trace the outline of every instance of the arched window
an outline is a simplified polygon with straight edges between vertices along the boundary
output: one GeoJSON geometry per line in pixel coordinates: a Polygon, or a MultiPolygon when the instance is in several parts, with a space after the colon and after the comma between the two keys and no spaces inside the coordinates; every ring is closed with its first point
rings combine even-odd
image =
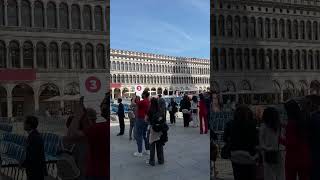
{"type": "Polygon", "coordinates": [[[299,39],[299,33],[298,29],[299,29],[297,20],[294,20],[293,25],[293,34],[295,39],[299,39]]]}
{"type": "Polygon", "coordinates": [[[282,69],[287,69],[286,55],[286,51],[284,50],[282,50],[281,55],[281,56],[282,69]]]}
{"type": "Polygon", "coordinates": [[[259,67],[258,63],[257,50],[255,49],[254,48],[251,52],[253,62],[254,66],[253,64],[255,70],[257,70],[259,67]]]}
{"type": "Polygon", "coordinates": [[[263,20],[264,19],[260,18],[258,20],[258,32],[259,38],[263,38],[264,36],[264,26],[263,28],[264,24],[263,26],[263,20]]]}
{"type": "Polygon", "coordinates": [[[8,67],[6,65],[6,46],[4,42],[2,41],[0,41],[0,68],[4,68],[8,67]]]}
{"type": "Polygon", "coordinates": [[[94,9],[94,11],[95,17],[94,15],[95,23],[95,30],[98,31],[103,31],[104,27],[103,29],[103,19],[102,8],[100,6],[96,6],[94,9]]]}
{"type": "Polygon", "coordinates": [[[311,23],[312,22],[308,21],[306,27],[308,40],[311,40],[312,38],[312,32],[311,27],[311,23]]]}
{"type": "Polygon", "coordinates": [[[9,26],[18,26],[18,8],[16,0],[8,0],[7,3],[7,21],[9,26]]]}
{"type": "Polygon", "coordinates": [[[59,64],[58,49],[58,45],[55,43],[50,43],[49,50],[49,69],[55,69],[59,68],[59,64]]]}
{"type": "Polygon", "coordinates": [[[274,63],[275,69],[278,69],[276,70],[280,69],[279,56],[279,52],[280,51],[276,50],[274,52],[274,63]]]}
{"type": "Polygon", "coordinates": [[[297,70],[301,69],[300,55],[300,54],[299,50],[296,50],[295,57],[295,63],[296,69],[299,69],[297,70]]]}
{"type": "Polygon", "coordinates": [[[68,5],[65,3],[61,3],[59,6],[59,11],[60,15],[59,13],[60,23],[60,28],[64,29],[68,29],[69,27],[69,17],[68,13],[69,13],[68,9],[68,5]]]}
{"type": "Polygon", "coordinates": [[[279,23],[279,26],[280,30],[279,28],[280,32],[280,38],[282,38],[282,40],[285,36],[285,24],[283,19],[281,19],[279,23]]]}
{"type": "Polygon", "coordinates": [[[265,58],[265,69],[272,69],[273,64],[272,59],[272,52],[269,48],[267,51],[267,54],[265,58]]]}
{"type": "Polygon", "coordinates": [[[313,23],[313,30],[314,36],[313,34],[314,39],[313,37],[314,40],[318,40],[318,35],[319,37],[318,30],[318,24],[315,20],[313,23]]]}
{"type": "Polygon", "coordinates": [[[28,42],[25,42],[23,46],[23,64],[25,68],[32,68],[33,66],[33,47],[32,43],[28,42]]]}
{"type": "Polygon", "coordinates": [[[70,45],[68,43],[64,43],[63,42],[61,51],[62,56],[62,60],[63,68],[67,69],[71,69],[72,68],[71,59],[70,45]]]}
{"type": "Polygon", "coordinates": [[[219,35],[221,36],[225,36],[225,27],[224,20],[224,16],[220,15],[219,18],[218,26],[219,24],[218,28],[219,26],[219,35]]]}
{"type": "Polygon", "coordinates": [[[241,17],[237,16],[236,15],[235,20],[234,26],[235,25],[234,27],[235,37],[241,37],[241,31],[240,18],[241,17]]]}
{"type": "Polygon", "coordinates": [[[228,37],[232,37],[233,35],[233,23],[232,18],[233,17],[229,16],[227,18],[226,24],[227,22],[226,26],[227,24],[227,35],[228,37]]]}
{"type": "Polygon", "coordinates": [[[24,27],[31,27],[31,9],[30,2],[27,0],[22,0],[21,3],[21,25],[24,27]]]}
{"type": "Polygon", "coordinates": [[[289,39],[292,39],[292,28],[291,21],[289,20],[287,20],[287,35],[289,39]]]}
{"type": "Polygon", "coordinates": [[[37,47],[37,57],[36,55],[37,61],[37,67],[40,68],[45,68],[47,67],[46,56],[46,47],[44,43],[38,43],[36,49],[37,47]]]}
{"type": "Polygon", "coordinates": [[[273,19],[272,22],[272,29],[273,33],[271,34],[273,34],[273,38],[278,38],[278,24],[276,19],[273,19]]]}
{"type": "Polygon", "coordinates": [[[56,6],[53,2],[49,2],[47,5],[47,27],[50,28],[57,28],[56,12],[56,6]]]}
{"type": "Polygon", "coordinates": [[[89,5],[85,5],[83,11],[83,15],[84,29],[87,30],[92,30],[92,18],[91,7],[89,5]]]}
{"type": "Polygon", "coordinates": [[[80,9],[78,5],[72,5],[71,15],[72,21],[72,29],[81,29],[81,24],[80,17],[81,19],[80,13],[80,9]]]}
{"type": "Polygon", "coordinates": [[[82,48],[81,44],[77,43],[75,45],[74,43],[73,59],[75,64],[75,68],[78,69],[79,69],[83,68],[82,63],[82,48]]]}
{"type": "Polygon", "coordinates": [[[34,23],[35,27],[44,27],[44,10],[43,3],[40,1],[35,1],[34,6],[34,23]]]}
{"type": "Polygon", "coordinates": [[[85,53],[86,59],[86,68],[90,69],[94,69],[94,63],[93,50],[93,46],[91,44],[87,44],[85,47],[86,51],[85,53]]]}
{"type": "Polygon", "coordinates": [[[4,6],[5,8],[4,4],[4,1],[2,0],[0,0],[0,26],[3,26],[5,21],[4,6]]]}
{"type": "Polygon", "coordinates": [[[301,39],[305,39],[305,25],[304,21],[300,21],[300,37],[301,39]]]}
{"type": "Polygon", "coordinates": [[[309,64],[311,66],[309,66],[312,71],[314,68],[314,64],[313,53],[311,49],[308,54],[308,58],[309,64]]]}
{"type": "MultiPolygon", "coordinates": [[[[97,62],[98,68],[103,69],[105,68],[105,50],[103,45],[102,44],[98,44],[100,45],[97,45],[96,50],[97,62]]],[[[132,66],[129,67],[132,68],[132,66]]]]}
{"type": "Polygon", "coordinates": [[[256,21],[254,17],[253,16],[250,20],[250,33],[251,37],[256,37],[256,21]]]}
{"type": "Polygon", "coordinates": [[[294,67],[293,57],[293,53],[292,50],[289,50],[288,55],[289,65],[289,69],[293,69],[294,67]]]}
{"type": "Polygon", "coordinates": [[[243,69],[242,54],[242,50],[241,49],[237,49],[236,54],[237,69],[242,70],[243,69]]]}
{"type": "Polygon", "coordinates": [[[10,42],[9,47],[9,58],[12,68],[20,68],[20,48],[18,43],[14,41],[12,42],[10,42]]]}
{"type": "Polygon", "coordinates": [[[266,30],[266,36],[267,38],[271,38],[271,28],[270,30],[271,26],[270,20],[268,17],[265,21],[265,25],[266,27],[265,26],[266,30]]]}

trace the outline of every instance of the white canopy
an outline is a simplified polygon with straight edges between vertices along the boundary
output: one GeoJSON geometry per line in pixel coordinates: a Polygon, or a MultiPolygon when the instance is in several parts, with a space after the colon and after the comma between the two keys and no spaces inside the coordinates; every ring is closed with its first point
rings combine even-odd
{"type": "Polygon", "coordinates": [[[75,101],[80,99],[80,94],[76,94],[78,95],[69,95],[59,96],[55,96],[51,98],[49,98],[45,100],[43,100],[48,102],[59,101],[75,101]]]}

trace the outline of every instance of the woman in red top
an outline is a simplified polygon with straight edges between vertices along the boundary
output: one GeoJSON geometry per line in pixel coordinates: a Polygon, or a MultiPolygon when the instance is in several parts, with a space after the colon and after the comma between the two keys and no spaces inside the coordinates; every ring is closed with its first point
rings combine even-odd
{"type": "Polygon", "coordinates": [[[288,118],[288,122],[286,128],[284,144],[286,146],[285,167],[285,172],[286,180],[296,180],[298,175],[299,180],[310,180],[310,168],[311,163],[310,154],[310,150],[308,138],[307,121],[306,117],[296,101],[292,100],[285,104],[285,108],[287,113],[288,118]]]}
{"type": "Polygon", "coordinates": [[[203,94],[199,94],[200,99],[199,104],[199,113],[200,129],[200,134],[207,134],[208,132],[208,121],[207,116],[208,112],[205,101],[203,94]]]}

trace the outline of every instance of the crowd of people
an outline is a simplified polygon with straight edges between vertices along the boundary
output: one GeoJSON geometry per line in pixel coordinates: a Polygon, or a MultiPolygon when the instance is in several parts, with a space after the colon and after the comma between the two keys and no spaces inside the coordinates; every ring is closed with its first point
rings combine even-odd
{"type": "MultiPolygon", "coordinates": [[[[110,159],[109,155],[110,151],[109,134],[109,119],[110,111],[109,107],[110,99],[106,94],[106,97],[101,104],[101,112],[106,121],[99,123],[96,122],[97,118],[97,112],[93,109],[84,107],[83,100],[83,96],[80,100],[80,102],[75,109],[75,114],[69,117],[66,123],[68,130],[61,140],[61,143],[57,144],[57,149],[61,149],[57,156],[59,157],[57,164],[59,178],[63,180],[71,177],[75,177],[71,180],[110,180],[109,163],[110,159]],[[68,150],[67,157],[61,155],[66,153],[68,150]]],[[[48,173],[44,148],[44,143],[45,143],[37,129],[39,122],[38,117],[34,116],[25,116],[24,129],[28,134],[25,150],[26,152],[24,161],[20,165],[22,169],[23,167],[26,171],[27,180],[44,180],[48,173]]]]}
{"type": "MultiPolygon", "coordinates": [[[[233,114],[233,119],[227,123],[224,130],[223,139],[225,143],[221,150],[221,156],[222,158],[231,160],[234,178],[234,180],[301,180],[320,180],[320,174],[318,170],[320,166],[320,130],[320,97],[315,95],[310,95],[305,97],[292,99],[284,103],[284,110],[287,114],[287,118],[281,118],[279,109],[272,107],[257,108],[255,113],[247,105],[237,105],[233,114]]],[[[211,160],[216,162],[217,154],[217,146],[213,146],[215,141],[212,141],[212,149],[211,160]]],[[[214,140],[218,139],[213,135],[214,140]]]]}

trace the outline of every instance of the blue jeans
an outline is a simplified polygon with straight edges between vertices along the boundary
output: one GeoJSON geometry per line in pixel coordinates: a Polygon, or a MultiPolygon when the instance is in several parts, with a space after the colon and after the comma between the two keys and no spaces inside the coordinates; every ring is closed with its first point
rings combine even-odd
{"type": "Polygon", "coordinates": [[[145,149],[147,150],[151,149],[149,147],[148,137],[147,139],[147,133],[148,123],[143,120],[145,119],[141,119],[137,118],[135,122],[135,130],[136,136],[135,136],[138,148],[138,152],[141,153],[142,153],[142,149],[143,139],[145,143],[145,149]]]}

